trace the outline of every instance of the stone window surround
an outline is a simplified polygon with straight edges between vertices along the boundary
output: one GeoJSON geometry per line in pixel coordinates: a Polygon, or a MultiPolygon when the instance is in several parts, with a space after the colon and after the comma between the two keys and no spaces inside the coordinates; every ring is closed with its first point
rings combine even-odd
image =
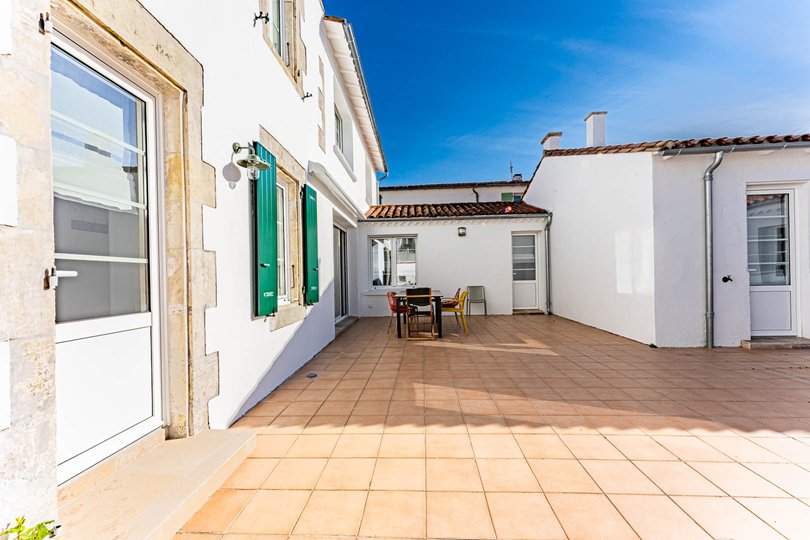
{"type": "Polygon", "coordinates": [[[164,337],[162,363],[166,377],[163,385],[166,428],[168,438],[180,438],[198,433],[208,428],[208,401],[219,393],[218,353],[205,354],[205,310],[216,303],[215,254],[202,248],[202,206],[215,207],[215,170],[202,160],[201,110],[203,90],[202,67],[149,12],[135,0],[123,0],[112,5],[93,3],[92,10],[78,1],[56,0],[50,4],[55,28],[67,34],[92,53],[94,49],[115,60],[125,76],[134,75],[159,95],[157,110],[160,136],[158,143],[162,190],[161,247],[165,261],[162,306],[164,310],[164,337]]]}
{"type": "Polygon", "coordinates": [[[289,244],[287,264],[289,268],[290,284],[289,302],[279,303],[278,310],[275,314],[267,317],[253,318],[266,320],[271,331],[299,322],[305,318],[308,311],[303,302],[301,287],[303,280],[303,238],[301,229],[302,221],[300,191],[306,183],[306,170],[279,141],[261,126],[259,141],[276,159],[276,165],[277,169],[276,180],[285,187],[287,198],[287,216],[289,244]]]}
{"type": "MultiPolygon", "coordinates": [[[[303,77],[307,72],[306,50],[301,37],[300,21],[304,18],[303,2],[299,0],[281,0],[284,6],[282,30],[282,47],[289,46],[289,64],[276,49],[273,42],[271,23],[261,25],[263,38],[271,52],[279,63],[283,70],[294,86],[300,97],[304,96],[303,83],[303,77]]],[[[259,9],[264,13],[270,13],[270,4],[268,0],[259,0],[259,9]]]]}

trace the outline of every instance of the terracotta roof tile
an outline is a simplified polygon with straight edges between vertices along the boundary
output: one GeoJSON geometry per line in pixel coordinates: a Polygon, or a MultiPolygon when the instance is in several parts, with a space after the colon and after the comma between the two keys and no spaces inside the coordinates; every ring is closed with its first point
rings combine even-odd
{"type": "Polygon", "coordinates": [[[366,219],[405,219],[428,218],[455,218],[513,215],[546,214],[545,210],[523,202],[483,202],[479,203],[455,203],[421,204],[381,205],[371,206],[366,213],[366,219]]]}
{"type": "Polygon", "coordinates": [[[528,186],[529,182],[525,180],[501,180],[497,181],[484,181],[462,182],[452,182],[428,184],[408,185],[399,185],[381,186],[379,191],[421,190],[424,189],[440,189],[488,187],[517,187],[519,188],[528,186]]]}
{"type": "Polygon", "coordinates": [[[563,156],[647,152],[668,149],[680,149],[704,147],[723,146],[752,145],[769,143],[773,144],[797,142],[810,142],[810,133],[795,135],[782,135],[739,137],[729,137],[679,140],[664,140],[617,145],[590,147],[557,149],[544,151],[544,156],[563,156]]]}

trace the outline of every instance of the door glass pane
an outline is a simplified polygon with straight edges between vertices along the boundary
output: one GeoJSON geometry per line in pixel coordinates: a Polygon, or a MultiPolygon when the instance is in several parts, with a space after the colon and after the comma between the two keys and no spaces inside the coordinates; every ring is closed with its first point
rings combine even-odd
{"type": "Polygon", "coordinates": [[[79,276],[61,279],[56,291],[56,322],[148,311],[148,227],[146,181],[145,103],[141,100],[58,48],[52,46],[52,154],[53,158],[55,259],[57,270],[76,270],[79,276]]]}
{"type": "Polygon", "coordinates": [[[790,239],[788,205],[788,194],[783,194],[747,195],[748,266],[751,285],[790,285],[790,239]]]}
{"type": "Polygon", "coordinates": [[[56,260],[57,267],[61,270],[76,271],[79,277],[60,279],[56,292],[57,296],[56,307],[56,322],[64,322],[149,311],[148,292],[148,265],[141,264],[96,261],[56,260]]]}
{"type": "Polygon", "coordinates": [[[372,286],[392,286],[391,276],[393,239],[388,238],[375,238],[371,240],[372,276],[372,286]]]}
{"type": "Polygon", "coordinates": [[[533,235],[518,235],[512,237],[513,281],[536,281],[535,239],[533,235]]]}
{"type": "Polygon", "coordinates": [[[405,286],[416,285],[416,238],[399,238],[396,240],[397,244],[397,286],[405,286]]]}

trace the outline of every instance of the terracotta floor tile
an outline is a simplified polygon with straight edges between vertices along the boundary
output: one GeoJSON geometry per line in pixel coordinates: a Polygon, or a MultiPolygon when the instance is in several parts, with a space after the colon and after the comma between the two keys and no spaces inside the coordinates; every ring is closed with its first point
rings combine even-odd
{"type": "Polygon", "coordinates": [[[356,535],[359,529],[366,501],[367,491],[313,491],[294,529],[294,534],[343,535],[356,535]]]}
{"type": "Polygon", "coordinates": [[[329,457],[331,454],[339,438],[338,435],[306,435],[299,436],[287,452],[286,457],[329,457]]]}
{"type": "Polygon", "coordinates": [[[747,467],[788,493],[794,497],[805,498],[810,498],[810,471],[794,464],[772,463],[752,463],[746,465],[747,467]]]}
{"type": "Polygon", "coordinates": [[[344,429],[343,434],[382,434],[384,430],[385,415],[377,415],[357,416],[351,415],[344,429]]]}
{"type": "Polygon", "coordinates": [[[223,488],[237,489],[258,489],[264,482],[277,464],[279,460],[272,458],[250,458],[245,460],[229,478],[222,485],[223,488]]]}
{"type": "Polygon", "coordinates": [[[477,464],[474,459],[426,459],[426,487],[428,491],[483,491],[477,464]]]}
{"type": "Polygon", "coordinates": [[[308,424],[312,417],[310,414],[306,416],[280,416],[274,419],[267,427],[260,431],[261,434],[284,435],[296,435],[302,433],[306,425],[308,424]]]}
{"type": "Polygon", "coordinates": [[[485,491],[510,492],[531,492],[540,491],[540,486],[531,469],[525,459],[477,459],[478,468],[485,491]]]}
{"type": "Polygon", "coordinates": [[[284,490],[307,489],[313,489],[326,464],[327,460],[323,458],[285,458],[280,460],[270,475],[262,485],[262,489],[280,489],[284,490]]]}
{"type": "Polygon", "coordinates": [[[431,458],[469,458],[474,457],[473,451],[469,437],[466,433],[462,434],[432,434],[430,433],[426,435],[426,457],[431,458]]]}
{"type": "Polygon", "coordinates": [[[376,460],[371,458],[333,458],[328,460],[316,484],[316,489],[327,490],[369,490],[376,460]]]}
{"type": "Polygon", "coordinates": [[[601,435],[560,435],[561,439],[577,459],[611,459],[622,460],[626,459],[606,438],[601,435]]]}
{"type": "Polygon", "coordinates": [[[713,463],[698,462],[689,464],[698,472],[731,496],[739,496],[786,497],[787,493],[738,463],[713,463]]]}
{"type": "Polygon", "coordinates": [[[425,416],[394,416],[389,414],[385,421],[385,428],[384,433],[401,434],[421,434],[425,433],[425,416]]]}
{"type": "Polygon", "coordinates": [[[332,457],[352,457],[356,458],[365,457],[377,457],[382,438],[382,434],[347,434],[345,433],[340,436],[332,453],[332,457]]]}
{"type": "Polygon", "coordinates": [[[686,464],[682,462],[660,461],[641,461],[634,464],[665,493],[671,495],[719,496],[724,495],[722,491],[686,464]]]}
{"type": "Polygon", "coordinates": [[[494,538],[495,534],[484,493],[436,492],[427,492],[427,536],[431,538],[488,539],[494,538]]]}
{"type": "Polygon", "coordinates": [[[746,439],[741,437],[700,437],[701,440],[738,462],[755,462],[764,463],[768,462],[772,463],[785,462],[785,459],[746,439]]]}
{"type": "Polygon", "coordinates": [[[566,539],[565,534],[544,495],[540,493],[487,493],[486,495],[497,538],[512,539],[566,539]]]}
{"type": "Polygon", "coordinates": [[[810,507],[796,499],[759,498],[738,498],[737,500],[762,520],[788,538],[805,538],[810,537],[810,507]]]}
{"type": "Polygon", "coordinates": [[[182,528],[183,532],[221,533],[226,531],[231,523],[249,502],[253,496],[253,492],[244,490],[218,489],[182,528]]]}
{"type": "Polygon", "coordinates": [[[662,446],[651,437],[644,435],[608,435],[606,437],[610,443],[629,459],[633,461],[648,460],[662,461],[671,460],[677,460],[678,458],[662,446]]]}
{"type": "Polygon", "coordinates": [[[641,472],[637,469],[633,463],[627,461],[605,460],[581,460],[580,463],[587,471],[604,493],[615,494],[661,494],[660,490],[641,472]]]}
{"type": "Polygon", "coordinates": [[[382,436],[381,444],[378,455],[382,458],[425,458],[425,435],[421,434],[391,434],[387,433],[382,436]]]}
{"type": "Polygon", "coordinates": [[[296,435],[260,435],[256,436],[256,445],[254,449],[251,453],[250,457],[261,458],[279,458],[284,456],[295,441],[297,437],[296,435]]]}
{"type": "Polygon", "coordinates": [[[443,400],[427,399],[425,402],[425,414],[428,416],[437,416],[451,414],[461,414],[461,409],[458,400],[443,400]]]}
{"type": "Polygon", "coordinates": [[[476,458],[522,458],[524,457],[513,435],[511,434],[471,434],[470,438],[474,452],[476,458]]]}
{"type": "Polygon", "coordinates": [[[358,401],[354,406],[351,414],[359,416],[386,416],[388,412],[388,408],[391,403],[387,400],[368,400],[364,401],[358,401]]]}
{"type": "Polygon", "coordinates": [[[584,468],[575,460],[539,459],[529,459],[528,462],[543,491],[547,493],[551,492],[574,493],[602,493],[599,488],[584,468]]]}
{"type": "Polygon", "coordinates": [[[319,401],[301,401],[290,403],[280,414],[280,416],[301,416],[314,415],[323,403],[319,401]]]}
{"type": "Polygon", "coordinates": [[[392,459],[380,458],[376,462],[371,484],[371,490],[414,490],[425,491],[425,473],[426,464],[424,459],[404,458],[396,458],[392,459]]]}
{"type": "Polygon", "coordinates": [[[711,540],[710,536],[703,530],[680,508],[666,496],[656,495],[610,495],[609,497],[621,514],[641,537],[659,540],[711,540]]]}
{"type": "Polygon", "coordinates": [[[429,434],[468,434],[468,429],[463,417],[461,415],[443,414],[444,415],[425,416],[425,431],[429,434]]]}
{"type": "Polygon", "coordinates": [[[282,402],[269,402],[265,401],[259,403],[247,412],[244,416],[263,416],[276,417],[284,410],[287,404],[282,402]]]}
{"type": "Polygon", "coordinates": [[[688,436],[653,436],[654,439],[682,461],[728,462],[732,460],[727,456],[696,437],[688,436]]]}
{"type": "Polygon", "coordinates": [[[556,458],[561,459],[572,458],[574,457],[559,437],[555,434],[545,435],[521,434],[515,434],[514,436],[523,453],[526,458],[556,458]]]}
{"type": "Polygon", "coordinates": [[[689,497],[677,496],[672,498],[693,520],[714,538],[741,540],[759,540],[782,539],[784,538],[756,516],[733,499],[726,497],[689,497]]]}
{"type": "Polygon", "coordinates": [[[464,417],[466,429],[471,435],[476,434],[496,434],[511,435],[511,431],[504,417],[498,416],[468,416],[464,417]]]}
{"type": "MultiPolygon", "coordinates": [[[[777,437],[758,438],[752,441],[787,460],[799,464],[810,464],[810,438],[799,440],[784,436],[777,437]]],[[[804,424],[810,427],[810,419],[804,424]]]]}
{"type": "Polygon", "coordinates": [[[426,498],[424,493],[418,492],[388,491],[373,491],[368,494],[360,529],[360,535],[364,536],[388,538],[423,538],[426,534],[426,498]]]}
{"type": "Polygon", "coordinates": [[[304,507],[310,495],[310,491],[289,491],[275,490],[273,491],[258,491],[228,530],[229,533],[275,534],[286,535],[292,530],[304,507]]]}
{"type": "Polygon", "coordinates": [[[606,540],[637,539],[638,537],[605,495],[594,494],[548,493],[547,497],[554,512],[570,540],[606,540]]]}

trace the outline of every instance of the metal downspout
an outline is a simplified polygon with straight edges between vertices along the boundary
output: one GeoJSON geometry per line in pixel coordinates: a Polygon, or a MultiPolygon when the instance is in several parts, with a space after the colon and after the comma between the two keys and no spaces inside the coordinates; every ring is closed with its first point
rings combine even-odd
{"type": "Polygon", "coordinates": [[[713,274],[713,206],[712,202],[713,192],[713,173],[720,165],[723,159],[724,151],[717,151],[714,155],[714,160],[704,173],[705,205],[705,270],[706,292],[706,310],[705,314],[706,320],[706,348],[714,348],[714,297],[713,274]]]}
{"type": "Polygon", "coordinates": [[[551,315],[551,258],[550,230],[553,214],[549,212],[544,232],[545,261],[546,277],[545,283],[546,291],[546,304],[545,309],[546,315],[551,315]]]}

